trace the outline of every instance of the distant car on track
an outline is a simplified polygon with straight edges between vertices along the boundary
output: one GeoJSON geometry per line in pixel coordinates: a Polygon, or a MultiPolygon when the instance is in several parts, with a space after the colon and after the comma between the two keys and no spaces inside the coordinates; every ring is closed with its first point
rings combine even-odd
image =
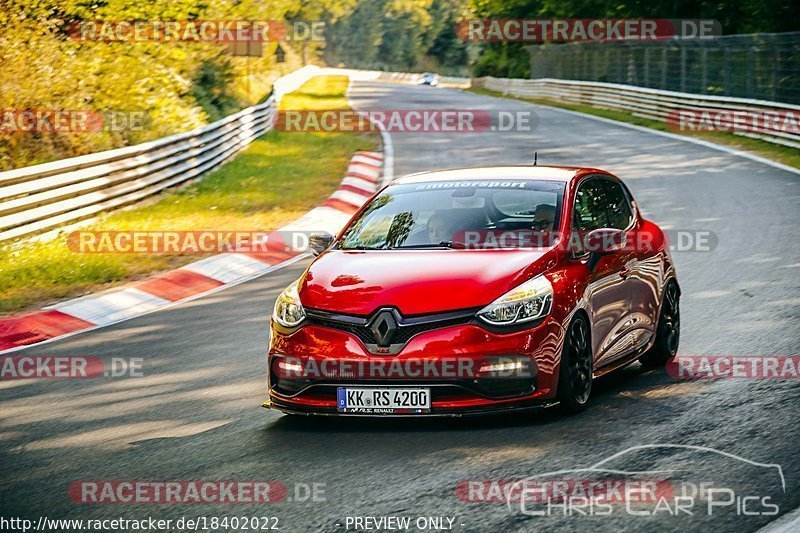
{"type": "Polygon", "coordinates": [[[436,86],[439,84],[440,78],[438,74],[430,72],[425,72],[419,77],[417,84],[422,85],[436,86]]]}
{"type": "Polygon", "coordinates": [[[289,413],[347,415],[458,415],[497,412],[557,404],[574,413],[587,407],[594,378],[638,360],[647,366],[661,365],[676,354],[680,334],[679,287],[664,233],[656,224],[643,218],[627,187],[617,177],[598,169],[570,167],[508,166],[426,172],[395,179],[360,209],[337,238],[329,234],[312,235],[311,247],[318,255],[304,274],[278,297],[273,312],[268,360],[268,406],[289,413]],[[456,362],[445,372],[445,361],[456,362]]]}

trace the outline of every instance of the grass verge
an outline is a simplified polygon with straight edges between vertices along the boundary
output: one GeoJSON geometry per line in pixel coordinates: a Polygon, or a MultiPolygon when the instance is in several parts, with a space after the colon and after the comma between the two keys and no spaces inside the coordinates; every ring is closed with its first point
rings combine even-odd
{"type": "MultiPolygon", "coordinates": [[[[324,200],[336,187],[344,176],[348,162],[355,151],[376,149],[378,137],[374,134],[326,133],[285,133],[272,131],[259,138],[229,162],[201,180],[180,189],[165,192],[146,203],[100,217],[82,229],[99,231],[108,230],[146,231],[185,230],[259,231],[275,229],[295,219],[324,200]]],[[[21,311],[142,278],[198,260],[199,255],[78,254],[68,250],[64,236],[45,242],[25,241],[0,245],[0,315],[21,311]]],[[[345,94],[348,83],[346,76],[320,76],[311,80],[294,92],[285,96],[281,104],[284,109],[347,109],[345,94]]]]}
{"type": "Polygon", "coordinates": [[[481,88],[469,88],[468,91],[478,94],[524,101],[554,107],[565,109],[646,127],[657,130],[705,140],[751,153],[796,168],[800,168],[800,150],[785,146],[755,139],[724,133],[699,132],[691,135],[673,131],[666,123],[636,116],[620,111],[600,109],[585,105],[569,104],[546,98],[526,98],[507,96],[500,92],[481,88]]]}

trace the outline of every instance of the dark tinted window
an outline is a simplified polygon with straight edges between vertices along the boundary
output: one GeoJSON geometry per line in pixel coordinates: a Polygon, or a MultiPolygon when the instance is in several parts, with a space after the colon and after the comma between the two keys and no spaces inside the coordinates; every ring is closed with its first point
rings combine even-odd
{"type": "Polygon", "coordinates": [[[602,180],[608,192],[607,195],[608,202],[607,207],[607,212],[609,219],[609,228],[626,229],[632,223],[632,211],[630,203],[621,183],[606,180],[602,180]]]}
{"type": "Polygon", "coordinates": [[[582,183],[577,192],[575,203],[575,226],[578,231],[589,231],[600,228],[608,228],[625,229],[630,225],[632,216],[631,206],[621,184],[607,179],[590,179],[582,183]]]}

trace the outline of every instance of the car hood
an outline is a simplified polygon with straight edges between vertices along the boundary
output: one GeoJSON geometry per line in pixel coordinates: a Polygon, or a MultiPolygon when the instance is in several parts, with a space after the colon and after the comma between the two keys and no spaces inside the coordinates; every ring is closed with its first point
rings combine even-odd
{"type": "Polygon", "coordinates": [[[367,315],[382,307],[396,307],[402,314],[409,315],[441,312],[483,306],[487,305],[512,288],[543,271],[549,262],[547,251],[543,250],[446,250],[328,251],[316,259],[309,268],[300,287],[300,298],[304,307],[348,314],[367,315]]]}

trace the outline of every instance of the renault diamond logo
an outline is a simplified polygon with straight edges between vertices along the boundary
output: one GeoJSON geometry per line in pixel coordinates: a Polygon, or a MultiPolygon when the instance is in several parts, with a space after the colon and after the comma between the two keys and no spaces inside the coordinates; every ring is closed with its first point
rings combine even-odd
{"type": "Polygon", "coordinates": [[[394,336],[397,330],[397,322],[392,312],[393,311],[385,310],[377,314],[375,318],[370,325],[370,329],[375,337],[379,347],[389,347],[394,336]]]}

